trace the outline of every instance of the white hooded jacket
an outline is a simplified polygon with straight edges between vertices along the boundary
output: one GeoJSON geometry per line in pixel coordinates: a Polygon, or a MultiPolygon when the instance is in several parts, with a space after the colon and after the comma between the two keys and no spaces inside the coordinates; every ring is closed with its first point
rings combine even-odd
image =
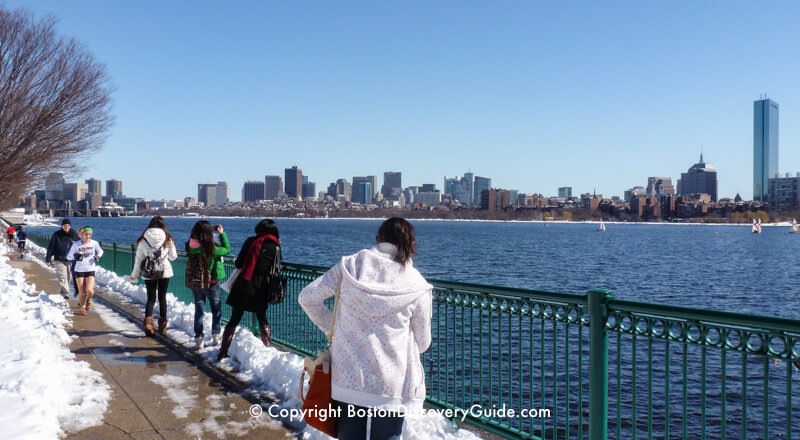
{"type": "Polygon", "coordinates": [[[329,331],[332,313],[323,303],[325,299],[335,295],[340,276],[343,277],[331,351],[332,365],[332,398],[344,402],[367,407],[400,410],[421,410],[426,393],[423,367],[419,355],[429,348],[431,341],[432,287],[411,264],[403,265],[395,261],[397,247],[389,243],[380,243],[374,247],[343,258],[341,262],[302,290],[298,298],[299,303],[314,323],[325,332],[329,331]]]}
{"type": "Polygon", "coordinates": [[[136,280],[140,275],[140,269],[141,263],[146,257],[151,247],[157,248],[161,246],[162,250],[161,256],[164,264],[164,272],[162,278],[169,278],[173,277],[173,270],[169,261],[175,261],[177,258],[177,251],[173,240],[165,248],[163,245],[166,239],[166,234],[164,230],[160,228],[149,228],[143,233],[145,240],[140,241],[137,246],[137,250],[134,264],[130,277],[136,280]]]}

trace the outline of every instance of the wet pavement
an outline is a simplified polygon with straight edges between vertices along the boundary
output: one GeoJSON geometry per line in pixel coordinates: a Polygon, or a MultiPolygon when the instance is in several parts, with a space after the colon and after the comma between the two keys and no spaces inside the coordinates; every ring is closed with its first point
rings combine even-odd
{"type": "MultiPolygon", "coordinates": [[[[88,362],[94,370],[102,373],[106,382],[112,388],[112,398],[101,425],[68,434],[67,439],[275,439],[295,438],[297,434],[288,430],[280,423],[263,414],[258,417],[251,417],[248,411],[252,403],[266,401],[265,396],[251,395],[230,373],[215,369],[213,365],[205,364],[193,351],[161,335],[154,338],[144,336],[140,321],[132,321],[137,317],[141,320],[141,311],[134,305],[115,303],[98,288],[95,297],[96,308],[86,316],[72,315],[72,327],[67,329],[74,338],[70,348],[79,360],[88,362]],[[100,318],[99,313],[118,314],[132,320],[119,328],[112,328],[100,318]]],[[[17,252],[12,252],[10,264],[25,271],[27,283],[36,283],[36,291],[57,294],[58,286],[55,275],[33,261],[19,260],[17,252]]],[[[77,311],[76,301],[72,297],[69,302],[73,314],[77,311]]]]}

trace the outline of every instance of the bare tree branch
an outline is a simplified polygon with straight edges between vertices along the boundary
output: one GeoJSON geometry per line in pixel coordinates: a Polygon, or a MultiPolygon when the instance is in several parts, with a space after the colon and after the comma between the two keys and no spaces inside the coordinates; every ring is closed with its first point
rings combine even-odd
{"type": "Polygon", "coordinates": [[[85,46],[74,40],[58,36],[55,31],[56,20],[51,16],[37,21],[30,12],[23,10],[10,10],[0,7],[0,205],[12,204],[35,183],[41,181],[49,172],[75,172],[84,156],[99,150],[113,121],[110,96],[113,90],[104,65],[97,62],[85,46]]]}

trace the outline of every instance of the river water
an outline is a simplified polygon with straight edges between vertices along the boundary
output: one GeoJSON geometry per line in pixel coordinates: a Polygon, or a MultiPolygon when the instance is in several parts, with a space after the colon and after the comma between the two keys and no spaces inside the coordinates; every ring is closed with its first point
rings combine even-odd
{"type": "MultiPolygon", "coordinates": [[[[619,299],[794,318],[800,316],[800,234],[788,234],[789,227],[763,227],[763,234],[751,234],[749,226],[716,225],[630,224],[607,224],[607,232],[598,232],[596,224],[507,222],[413,221],[417,236],[418,255],[413,259],[417,268],[428,278],[580,294],[592,289],[608,289],[619,299]]],[[[277,219],[287,262],[331,267],[342,256],[373,245],[381,220],[321,219],[277,219]]],[[[134,242],[148,222],[148,217],[73,219],[73,226],[92,225],[95,239],[125,244],[134,242]]],[[[235,255],[259,219],[247,218],[211,218],[212,224],[223,223],[235,255]]],[[[166,218],[167,225],[182,247],[196,218],[166,218]]],[[[49,233],[53,228],[29,228],[33,231],[49,233]]]]}

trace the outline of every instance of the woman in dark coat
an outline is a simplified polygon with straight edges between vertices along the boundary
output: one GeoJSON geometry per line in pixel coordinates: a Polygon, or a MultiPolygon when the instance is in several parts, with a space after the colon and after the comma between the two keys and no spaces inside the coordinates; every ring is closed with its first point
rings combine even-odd
{"type": "Polygon", "coordinates": [[[266,292],[269,281],[269,275],[275,261],[276,252],[279,263],[281,258],[279,231],[274,221],[270,219],[263,219],[255,228],[256,236],[247,238],[242,247],[235,261],[235,265],[240,272],[232,287],[226,303],[233,308],[230,319],[224,330],[218,360],[228,357],[228,352],[236,327],[246,311],[255,313],[259,325],[260,337],[265,346],[269,346],[271,341],[271,331],[266,315],[268,305],[266,292]]]}

